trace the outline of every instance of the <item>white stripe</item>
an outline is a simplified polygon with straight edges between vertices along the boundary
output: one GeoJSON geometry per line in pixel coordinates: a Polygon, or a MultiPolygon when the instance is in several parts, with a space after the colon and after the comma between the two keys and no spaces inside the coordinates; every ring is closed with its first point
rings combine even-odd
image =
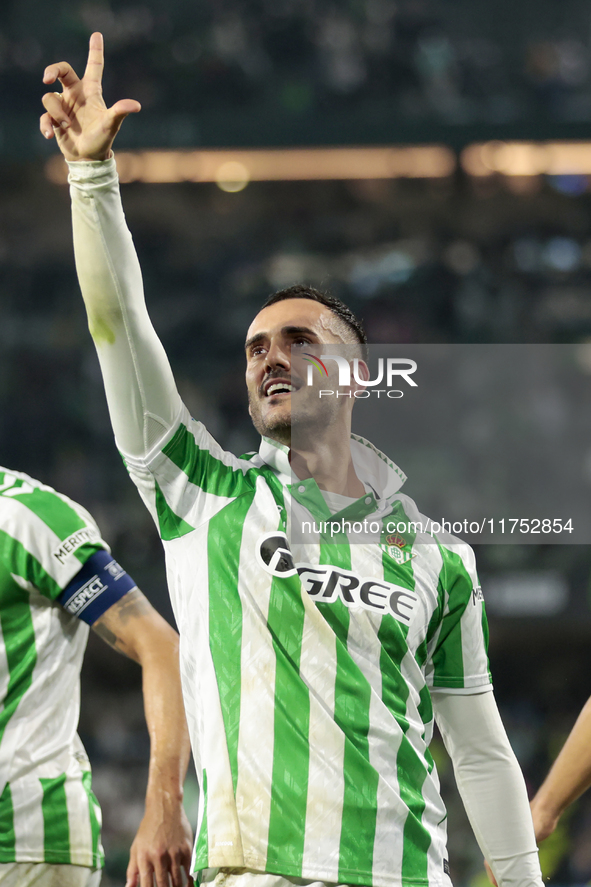
{"type": "Polygon", "coordinates": [[[73,759],[66,774],[73,779],[67,778],[64,785],[65,790],[69,829],[71,864],[93,867],[92,836],[88,797],[82,785],[80,765],[73,759]],[[85,803],[80,803],[83,796],[85,803]]]}
{"type": "Polygon", "coordinates": [[[241,824],[245,864],[252,867],[265,865],[267,857],[273,773],[276,656],[267,622],[273,577],[265,573],[254,554],[261,536],[278,528],[279,516],[274,500],[265,482],[260,477],[257,487],[257,493],[244,522],[240,555],[238,588],[242,604],[241,689],[238,753],[238,778],[236,792],[236,805],[241,824]]]}
{"type": "Polygon", "coordinates": [[[336,637],[325,641],[320,648],[317,634],[311,623],[310,615],[306,612],[300,672],[310,689],[309,747],[310,751],[302,874],[305,878],[308,872],[315,871],[321,867],[327,881],[338,881],[340,839],[344,792],[344,759],[345,735],[334,722],[334,692],[336,676],[336,637]]]}
{"type": "MultiPolygon", "coordinates": [[[[310,751],[306,816],[302,871],[303,876],[321,867],[328,881],[338,881],[340,841],[344,792],[344,761],[345,735],[334,722],[335,690],[337,669],[336,637],[306,592],[301,590],[305,611],[300,664],[300,674],[310,689],[309,747],[310,751]]],[[[308,546],[302,554],[314,565],[319,562],[319,550],[317,546],[308,546]]]]}
{"type": "Polygon", "coordinates": [[[30,859],[44,860],[44,826],[42,810],[43,789],[38,779],[29,780],[21,780],[11,785],[12,800],[14,813],[15,850],[17,861],[20,856],[30,859]]]}

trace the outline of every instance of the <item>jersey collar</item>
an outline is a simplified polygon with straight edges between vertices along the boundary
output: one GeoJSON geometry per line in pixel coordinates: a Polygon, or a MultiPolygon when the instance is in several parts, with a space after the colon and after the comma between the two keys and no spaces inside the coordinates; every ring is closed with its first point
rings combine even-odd
{"type": "MultiPolygon", "coordinates": [[[[361,482],[369,486],[375,493],[378,499],[390,498],[398,492],[406,480],[406,476],[401,469],[370,442],[360,436],[351,434],[351,454],[355,470],[361,482]]],[[[291,485],[294,481],[289,462],[289,448],[267,437],[262,437],[259,453],[261,459],[277,473],[282,484],[291,485]]],[[[309,484],[311,479],[301,483],[309,484]]]]}

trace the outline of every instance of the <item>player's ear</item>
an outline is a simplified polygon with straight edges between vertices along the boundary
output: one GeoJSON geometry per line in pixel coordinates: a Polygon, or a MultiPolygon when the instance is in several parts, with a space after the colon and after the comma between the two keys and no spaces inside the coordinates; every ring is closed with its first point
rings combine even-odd
{"type": "Polygon", "coordinates": [[[369,369],[367,363],[362,359],[357,359],[357,377],[363,380],[366,381],[370,378],[369,369]]]}

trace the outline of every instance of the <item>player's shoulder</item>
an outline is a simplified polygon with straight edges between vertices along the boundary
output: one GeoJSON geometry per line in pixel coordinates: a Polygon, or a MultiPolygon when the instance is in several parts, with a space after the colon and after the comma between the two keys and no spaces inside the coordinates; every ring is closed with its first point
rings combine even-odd
{"type": "Polygon", "coordinates": [[[20,512],[24,518],[28,511],[34,510],[34,506],[49,502],[57,495],[56,491],[27,474],[17,470],[0,466],[0,525],[10,519],[10,516],[20,512]],[[25,501],[28,509],[24,510],[19,508],[25,501]]]}
{"type": "Polygon", "coordinates": [[[415,501],[406,494],[399,493],[396,498],[402,508],[410,530],[414,535],[414,545],[420,547],[424,552],[433,546],[443,560],[444,564],[449,568],[458,567],[470,570],[474,569],[475,557],[472,546],[460,537],[446,530],[445,522],[435,520],[421,512],[415,501]]]}
{"type": "MultiPolygon", "coordinates": [[[[34,496],[36,501],[48,503],[54,500],[74,505],[66,496],[59,493],[52,487],[29,475],[24,472],[2,466],[0,466],[0,504],[24,497],[34,496]]],[[[33,500],[28,500],[29,507],[33,504],[33,500]]]]}
{"type": "MultiPolygon", "coordinates": [[[[184,474],[190,479],[205,472],[212,478],[225,476],[228,470],[238,473],[247,477],[255,466],[252,460],[257,453],[248,453],[243,456],[239,456],[221,446],[202,421],[191,416],[183,403],[177,424],[170,430],[169,434],[147,459],[149,469],[158,473],[163,473],[170,478],[184,474]]],[[[124,460],[128,468],[132,467],[137,460],[126,456],[124,460]]]]}
{"type": "Polygon", "coordinates": [[[13,527],[19,523],[35,520],[52,527],[57,535],[61,535],[59,528],[63,526],[63,532],[67,534],[74,525],[79,526],[83,523],[95,529],[96,523],[93,517],[83,506],[56,490],[51,486],[21,471],[0,466],[0,528],[13,527]]]}

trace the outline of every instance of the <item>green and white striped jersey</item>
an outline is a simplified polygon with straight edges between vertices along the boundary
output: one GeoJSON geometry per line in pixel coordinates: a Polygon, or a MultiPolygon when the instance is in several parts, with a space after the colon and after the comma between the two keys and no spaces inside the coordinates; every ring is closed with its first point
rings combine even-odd
{"type": "MultiPolygon", "coordinates": [[[[428,748],[433,730],[432,688],[464,693],[489,688],[486,621],[471,548],[452,537],[438,544],[409,536],[396,545],[358,544],[322,537],[312,544],[290,545],[290,513],[293,500],[310,512],[327,507],[313,479],[292,484],[287,449],[264,438],[258,455],[240,458],[223,451],[202,426],[183,409],[181,419],[147,459],[125,457],[126,466],[158,525],[164,544],[172,602],[180,632],[183,693],[195,759],[202,784],[193,871],[217,867],[240,867],[315,880],[381,887],[448,884],[445,817],[436,770],[428,748]]],[[[398,493],[405,475],[369,444],[358,437],[350,443],[357,476],[375,493],[357,501],[360,512],[417,517],[414,502],[398,493]]]]}
{"type": "Polygon", "coordinates": [[[108,548],[91,516],[81,506],[25,474],[0,467],[0,699],[0,862],[41,862],[95,867],[102,865],[103,853],[100,843],[100,809],[91,788],[91,775],[87,756],[76,731],[79,715],[79,678],[89,627],[57,604],[55,600],[96,550],[108,548]]]}

